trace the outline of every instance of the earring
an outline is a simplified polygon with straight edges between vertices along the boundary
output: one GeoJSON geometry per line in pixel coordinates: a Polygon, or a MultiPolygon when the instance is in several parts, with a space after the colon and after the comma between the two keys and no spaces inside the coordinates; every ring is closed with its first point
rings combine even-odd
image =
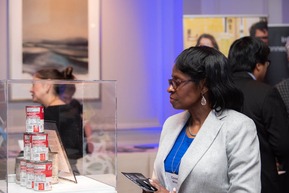
{"type": "Polygon", "coordinates": [[[202,94],[201,103],[202,106],[205,106],[207,102],[204,96],[204,94],[202,94]]]}

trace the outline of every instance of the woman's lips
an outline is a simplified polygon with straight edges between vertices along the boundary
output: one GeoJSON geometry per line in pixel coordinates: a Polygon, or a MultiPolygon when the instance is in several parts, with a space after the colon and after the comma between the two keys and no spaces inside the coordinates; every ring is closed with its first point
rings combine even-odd
{"type": "Polygon", "coordinates": [[[170,96],[170,101],[171,103],[175,101],[175,99],[171,97],[170,96]]]}

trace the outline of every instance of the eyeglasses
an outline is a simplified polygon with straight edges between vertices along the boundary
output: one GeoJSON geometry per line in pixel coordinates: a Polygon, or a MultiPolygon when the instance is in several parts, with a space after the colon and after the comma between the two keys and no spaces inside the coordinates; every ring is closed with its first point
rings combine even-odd
{"type": "Polygon", "coordinates": [[[269,61],[268,59],[265,63],[266,67],[269,67],[271,63],[270,59],[269,61]]]}
{"type": "Polygon", "coordinates": [[[182,80],[176,79],[178,80],[174,79],[168,79],[169,86],[172,86],[175,91],[181,84],[189,83],[187,82],[194,81],[190,79],[188,80],[182,80]]]}

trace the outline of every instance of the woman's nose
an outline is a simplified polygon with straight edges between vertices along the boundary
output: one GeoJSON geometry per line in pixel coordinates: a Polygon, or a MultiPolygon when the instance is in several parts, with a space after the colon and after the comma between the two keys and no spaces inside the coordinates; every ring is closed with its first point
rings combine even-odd
{"type": "Polygon", "coordinates": [[[170,93],[175,91],[172,85],[170,83],[167,89],[167,93],[168,91],[170,93]]]}

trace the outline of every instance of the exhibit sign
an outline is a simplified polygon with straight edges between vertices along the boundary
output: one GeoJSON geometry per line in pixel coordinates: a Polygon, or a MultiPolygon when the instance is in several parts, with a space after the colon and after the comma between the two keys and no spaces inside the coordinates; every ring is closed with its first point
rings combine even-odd
{"type": "Polygon", "coordinates": [[[206,33],[214,36],[218,44],[220,50],[223,54],[227,56],[231,44],[237,39],[241,37],[249,35],[249,29],[251,25],[259,21],[263,20],[267,20],[267,16],[263,15],[183,15],[183,22],[184,30],[183,32],[184,48],[187,48],[191,46],[195,46],[197,42],[198,37],[204,33],[206,33]]]}
{"type": "Polygon", "coordinates": [[[58,160],[56,164],[58,164],[58,167],[57,167],[59,171],[58,176],[59,178],[71,181],[77,183],[77,181],[72,169],[69,161],[67,155],[66,151],[64,147],[56,125],[56,123],[47,121],[45,121],[45,133],[49,134],[48,135],[48,139],[49,149],[51,152],[57,153],[58,160]]]}
{"type": "Polygon", "coordinates": [[[286,43],[289,38],[289,24],[269,24],[268,27],[269,38],[270,56],[271,64],[268,69],[267,73],[266,80],[269,84],[274,85],[285,79],[289,78],[289,62],[287,58],[288,57],[286,47],[286,43]]]}

